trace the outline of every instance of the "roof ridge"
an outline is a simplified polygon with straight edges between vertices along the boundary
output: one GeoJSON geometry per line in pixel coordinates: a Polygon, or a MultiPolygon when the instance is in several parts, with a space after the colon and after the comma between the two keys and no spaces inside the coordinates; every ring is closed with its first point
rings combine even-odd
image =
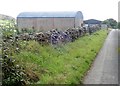
{"type": "Polygon", "coordinates": [[[80,11],[55,11],[53,12],[22,12],[16,17],[44,17],[42,18],[47,17],[75,17],[78,12],[80,12],[82,16],[82,12],[80,11]]]}

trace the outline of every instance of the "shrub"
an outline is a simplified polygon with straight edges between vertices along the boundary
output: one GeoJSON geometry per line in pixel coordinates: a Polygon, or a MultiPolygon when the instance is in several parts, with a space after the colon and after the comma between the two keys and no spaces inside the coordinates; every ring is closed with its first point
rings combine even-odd
{"type": "Polygon", "coordinates": [[[19,49],[20,45],[18,40],[15,36],[16,33],[15,28],[16,27],[11,27],[10,24],[11,26],[10,22],[8,26],[5,26],[6,24],[1,28],[0,28],[2,31],[2,44],[1,42],[2,46],[2,85],[5,86],[18,86],[16,85],[20,86],[28,84],[32,82],[35,82],[39,80],[39,79],[36,74],[32,71],[28,70],[31,72],[27,72],[29,71],[27,70],[21,65],[17,64],[16,60],[14,59],[18,57],[14,57],[13,59],[13,55],[16,53],[19,53],[20,50],[19,49]],[[31,75],[34,77],[29,76],[31,75]]]}

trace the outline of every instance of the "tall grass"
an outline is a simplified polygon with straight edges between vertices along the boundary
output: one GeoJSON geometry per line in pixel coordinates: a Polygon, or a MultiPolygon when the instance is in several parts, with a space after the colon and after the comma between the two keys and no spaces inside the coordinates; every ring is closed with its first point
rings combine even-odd
{"type": "Polygon", "coordinates": [[[87,35],[83,37],[80,38],[74,42],[69,43],[61,45],[52,46],[50,45],[46,46],[42,46],[38,43],[35,41],[29,41],[25,46],[20,53],[15,55],[16,58],[18,62],[19,63],[25,66],[25,68],[29,69],[33,71],[39,76],[40,80],[38,83],[39,84],[77,84],[82,83],[82,80],[85,74],[88,70],[89,69],[91,64],[95,58],[97,54],[102,46],[107,34],[106,30],[101,30],[91,35],[87,35]]]}

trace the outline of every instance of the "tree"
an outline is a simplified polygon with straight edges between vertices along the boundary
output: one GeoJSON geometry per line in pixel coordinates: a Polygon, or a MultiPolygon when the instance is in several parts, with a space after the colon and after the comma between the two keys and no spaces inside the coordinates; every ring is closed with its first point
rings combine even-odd
{"type": "Polygon", "coordinates": [[[117,21],[111,18],[107,19],[102,22],[103,24],[107,24],[109,27],[113,28],[117,28],[117,21]]]}
{"type": "Polygon", "coordinates": [[[120,28],[120,22],[118,22],[117,27],[119,30],[120,28]]]}

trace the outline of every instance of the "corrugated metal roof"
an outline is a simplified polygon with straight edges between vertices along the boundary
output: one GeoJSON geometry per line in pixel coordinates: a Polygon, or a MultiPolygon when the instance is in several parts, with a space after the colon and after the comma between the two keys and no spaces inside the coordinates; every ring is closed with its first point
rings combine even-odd
{"type": "Polygon", "coordinates": [[[17,17],[19,18],[20,17],[40,17],[45,18],[48,17],[46,18],[51,17],[75,17],[77,13],[78,12],[82,15],[82,12],[81,11],[69,12],[70,11],[66,12],[24,12],[20,13],[17,17]]]}

